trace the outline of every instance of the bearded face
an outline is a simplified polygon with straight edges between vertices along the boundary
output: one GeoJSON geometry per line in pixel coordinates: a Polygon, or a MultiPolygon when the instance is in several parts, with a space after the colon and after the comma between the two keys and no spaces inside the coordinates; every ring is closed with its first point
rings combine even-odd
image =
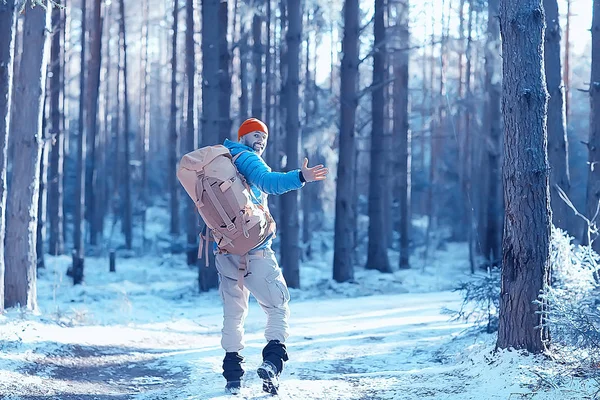
{"type": "Polygon", "coordinates": [[[241,138],[240,142],[251,148],[260,156],[262,155],[266,147],[267,143],[268,136],[265,132],[255,131],[245,135],[241,138]]]}

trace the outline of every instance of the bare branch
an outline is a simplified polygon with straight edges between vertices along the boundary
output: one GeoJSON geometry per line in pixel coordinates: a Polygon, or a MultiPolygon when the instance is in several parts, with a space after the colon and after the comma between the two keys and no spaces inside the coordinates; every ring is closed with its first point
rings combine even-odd
{"type": "Polygon", "coordinates": [[[363,89],[358,93],[357,98],[359,99],[363,97],[365,95],[376,89],[387,86],[387,85],[392,82],[397,78],[390,78],[386,80],[375,86],[371,85],[363,89]]]}

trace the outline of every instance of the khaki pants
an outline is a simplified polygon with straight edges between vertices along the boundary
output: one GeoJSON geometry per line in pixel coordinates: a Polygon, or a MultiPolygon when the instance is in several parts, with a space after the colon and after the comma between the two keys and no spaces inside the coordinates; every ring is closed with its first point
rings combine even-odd
{"type": "Polygon", "coordinates": [[[290,295],[281,270],[278,265],[274,252],[269,248],[249,252],[246,256],[247,274],[243,281],[245,287],[239,288],[237,281],[240,256],[228,254],[216,254],[216,267],[219,273],[220,280],[219,289],[223,302],[224,317],[221,344],[226,352],[240,352],[244,347],[243,335],[244,331],[244,322],[248,312],[249,293],[255,297],[267,316],[267,324],[265,332],[266,341],[277,340],[284,343],[288,336],[289,301],[290,295]]]}

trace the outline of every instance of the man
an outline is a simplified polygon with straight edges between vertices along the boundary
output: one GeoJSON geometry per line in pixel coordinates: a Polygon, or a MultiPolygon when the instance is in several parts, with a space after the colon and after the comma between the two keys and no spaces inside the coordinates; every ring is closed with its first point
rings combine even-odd
{"type": "MultiPolygon", "coordinates": [[[[277,393],[279,376],[288,358],[285,342],[288,336],[289,300],[290,296],[286,283],[271,247],[273,237],[269,237],[260,245],[249,252],[247,256],[247,272],[242,285],[238,285],[238,267],[240,263],[240,256],[216,251],[216,265],[220,278],[219,290],[223,300],[224,318],[221,343],[226,353],[223,363],[223,375],[227,381],[227,389],[232,392],[239,392],[244,371],[242,366],[243,358],[239,353],[243,348],[244,321],[248,311],[249,294],[252,293],[267,315],[267,325],[265,331],[267,343],[262,352],[263,362],[256,372],[263,380],[263,390],[273,394],[277,393]]],[[[261,157],[267,145],[268,135],[267,125],[255,118],[250,118],[242,123],[238,131],[238,143],[226,139],[224,145],[235,159],[235,165],[250,187],[254,204],[262,204],[267,211],[267,194],[279,195],[303,187],[305,183],[324,180],[329,170],[322,165],[309,168],[306,158],[301,169],[284,173],[272,172],[261,157]]]]}

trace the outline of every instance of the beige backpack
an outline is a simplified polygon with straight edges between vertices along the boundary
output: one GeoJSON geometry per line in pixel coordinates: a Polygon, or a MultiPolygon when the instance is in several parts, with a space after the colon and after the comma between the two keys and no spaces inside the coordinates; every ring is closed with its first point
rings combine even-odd
{"type": "MultiPolygon", "coordinates": [[[[204,147],[186,154],[181,159],[177,173],[178,178],[188,194],[196,204],[198,211],[210,231],[221,252],[239,255],[244,255],[262,243],[275,232],[275,222],[267,210],[261,205],[253,204],[251,191],[244,178],[237,170],[234,164],[235,160],[241,153],[232,159],[229,149],[222,145],[204,147]]],[[[209,235],[200,238],[199,258],[201,258],[203,243],[202,239],[205,238],[205,261],[208,266],[208,247],[209,235]]]]}

